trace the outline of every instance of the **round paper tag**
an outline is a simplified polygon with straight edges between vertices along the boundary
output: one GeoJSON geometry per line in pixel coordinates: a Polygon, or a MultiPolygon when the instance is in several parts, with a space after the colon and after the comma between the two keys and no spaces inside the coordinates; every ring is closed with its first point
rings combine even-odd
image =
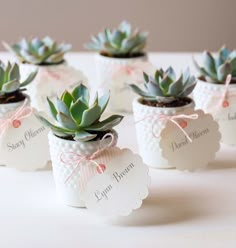
{"type": "Polygon", "coordinates": [[[47,135],[49,130],[43,126],[35,116],[36,115],[32,114],[30,116],[24,119],[20,120],[13,120],[11,124],[9,124],[4,134],[0,139],[0,163],[9,167],[13,167],[20,170],[34,170],[45,167],[50,158],[47,135]]]}
{"type": "Polygon", "coordinates": [[[219,127],[217,123],[210,114],[206,114],[201,110],[197,110],[187,114],[197,114],[198,118],[194,120],[190,119],[180,119],[176,120],[182,128],[186,133],[186,135],[179,127],[169,120],[160,135],[161,137],[160,145],[162,152],[163,157],[167,159],[169,165],[173,166],[181,170],[194,170],[205,166],[214,159],[215,153],[219,150],[220,146],[220,140],[221,136],[219,131],[219,127]]]}
{"type": "Polygon", "coordinates": [[[86,207],[90,210],[100,215],[109,216],[125,216],[130,214],[135,209],[139,208],[142,204],[143,199],[147,198],[148,192],[148,186],[150,182],[150,178],[148,174],[148,170],[147,166],[143,164],[141,157],[128,149],[120,149],[116,147],[114,148],[107,149],[100,155],[101,159],[94,159],[99,163],[102,161],[109,161],[105,164],[102,164],[105,169],[103,173],[98,172],[95,176],[90,179],[85,188],[81,193],[81,197],[85,203],[86,207]]]}

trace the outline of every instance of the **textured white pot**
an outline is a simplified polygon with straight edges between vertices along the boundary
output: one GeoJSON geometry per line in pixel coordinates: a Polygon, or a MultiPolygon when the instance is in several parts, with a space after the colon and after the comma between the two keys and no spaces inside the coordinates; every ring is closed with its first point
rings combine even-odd
{"type": "Polygon", "coordinates": [[[7,114],[15,110],[21,106],[23,104],[24,100],[22,101],[16,102],[14,103],[0,104],[0,118],[2,118],[6,117],[7,114]]]}
{"type": "MultiPolygon", "coordinates": [[[[196,105],[196,109],[202,109],[207,113],[211,113],[215,119],[219,122],[219,127],[222,137],[221,139],[222,143],[230,144],[232,145],[236,145],[236,142],[235,127],[231,125],[227,125],[226,121],[225,123],[220,121],[225,117],[221,115],[217,115],[217,111],[220,106],[221,97],[223,94],[225,90],[225,85],[219,84],[215,84],[206,82],[199,80],[193,92],[193,97],[196,105]]],[[[230,84],[228,90],[229,94],[232,91],[236,92],[236,84],[230,84]]]]}
{"type": "Polygon", "coordinates": [[[38,70],[38,74],[32,83],[27,86],[28,92],[31,97],[31,105],[35,108],[40,111],[48,112],[48,105],[46,99],[47,96],[51,98],[61,95],[65,89],[71,89],[75,87],[79,82],[87,83],[87,79],[84,74],[80,71],[70,66],[65,63],[61,64],[48,66],[40,66],[29,64],[21,64],[20,68],[22,77],[23,79],[27,77],[32,71],[38,70]]]}
{"type": "Polygon", "coordinates": [[[136,133],[139,149],[140,155],[142,156],[144,163],[151,167],[165,169],[169,168],[173,168],[173,166],[168,164],[167,160],[162,157],[159,143],[161,138],[153,136],[152,131],[159,134],[162,130],[166,124],[166,120],[157,121],[157,116],[162,115],[171,116],[185,113],[191,109],[194,109],[194,104],[193,100],[190,104],[180,107],[172,108],[162,108],[147,106],[141,103],[142,98],[139,97],[134,99],[133,104],[133,109],[136,128],[136,133]],[[150,118],[151,115],[154,118],[150,118]]]}
{"type": "MultiPolygon", "coordinates": [[[[100,140],[96,141],[84,142],[80,142],[67,140],[56,137],[51,131],[48,136],[49,138],[49,144],[53,170],[54,179],[56,186],[57,192],[59,196],[65,204],[70,206],[77,207],[83,207],[85,206],[80,196],[81,184],[82,186],[84,181],[86,183],[96,172],[94,165],[85,165],[88,163],[85,161],[80,163],[80,167],[78,168],[70,179],[66,182],[65,181],[71,174],[73,170],[76,166],[76,162],[66,164],[65,161],[61,160],[61,156],[64,155],[63,157],[67,156],[67,161],[68,161],[75,157],[75,154],[78,154],[82,156],[90,156],[99,149],[100,145],[100,140]]],[[[117,142],[117,133],[113,130],[114,140],[112,145],[115,146],[117,142]]],[[[110,136],[103,141],[103,145],[107,145],[112,141],[110,136]]]]}
{"type": "Polygon", "coordinates": [[[99,94],[103,94],[109,91],[111,95],[109,104],[110,110],[114,111],[118,111],[131,112],[132,110],[132,102],[135,96],[135,95],[125,83],[127,82],[121,82],[118,80],[114,80],[113,77],[114,73],[120,68],[124,66],[131,66],[135,63],[140,62],[146,62],[148,59],[146,54],[142,56],[133,58],[114,58],[103,56],[97,53],[95,59],[97,78],[98,79],[97,84],[92,85],[93,90],[99,92],[99,94]]]}

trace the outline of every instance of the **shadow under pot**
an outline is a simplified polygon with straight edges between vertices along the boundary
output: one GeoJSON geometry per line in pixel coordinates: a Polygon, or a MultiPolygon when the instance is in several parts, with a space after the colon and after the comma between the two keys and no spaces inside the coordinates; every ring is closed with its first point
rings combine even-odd
{"type": "Polygon", "coordinates": [[[163,119],[158,120],[159,116],[163,116],[170,117],[176,115],[184,114],[188,113],[192,110],[194,110],[194,101],[190,98],[186,98],[186,105],[178,107],[160,107],[145,105],[143,102],[143,98],[139,97],[133,100],[133,109],[136,129],[136,133],[138,144],[140,154],[145,164],[151,167],[163,169],[174,168],[174,166],[170,165],[166,159],[162,155],[160,145],[160,134],[166,124],[166,123],[169,120],[163,119]]]}
{"type": "Polygon", "coordinates": [[[132,102],[135,97],[135,95],[125,82],[120,82],[120,80],[115,80],[114,77],[116,72],[127,66],[131,66],[137,63],[142,62],[147,62],[148,58],[146,54],[142,54],[136,57],[124,58],[109,57],[101,54],[96,54],[95,60],[96,68],[97,81],[97,85],[93,85],[93,90],[98,92],[102,95],[110,91],[111,97],[109,105],[110,110],[115,111],[132,112],[132,102]]]}
{"type": "Polygon", "coordinates": [[[199,80],[193,92],[193,95],[196,106],[196,109],[202,109],[204,112],[212,114],[215,120],[217,120],[219,124],[219,129],[221,133],[221,142],[225,144],[232,145],[236,145],[236,134],[235,130],[236,118],[236,84],[229,84],[227,91],[227,98],[223,101],[223,97],[226,92],[226,86],[223,84],[218,84],[210,83],[203,81],[199,80]]]}
{"type": "MultiPolygon", "coordinates": [[[[61,200],[67,205],[74,207],[86,207],[81,197],[81,191],[85,189],[86,185],[90,179],[98,173],[97,170],[96,165],[85,159],[78,162],[81,158],[86,156],[88,157],[95,153],[101,146],[101,140],[82,142],[60,138],[55,136],[51,131],[48,136],[49,140],[50,153],[52,162],[54,181],[55,181],[57,193],[61,200]]],[[[118,135],[113,129],[111,132],[114,138],[109,137],[105,138],[102,142],[103,146],[115,146],[117,143],[118,135]]],[[[96,158],[93,159],[96,161],[96,158]]]]}

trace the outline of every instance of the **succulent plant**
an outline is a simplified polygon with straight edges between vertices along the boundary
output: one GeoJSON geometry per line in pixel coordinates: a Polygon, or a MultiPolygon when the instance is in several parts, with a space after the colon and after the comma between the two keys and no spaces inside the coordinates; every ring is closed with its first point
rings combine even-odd
{"type": "Polygon", "coordinates": [[[108,118],[104,120],[100,121],[100,118],[106,108],[109,101],[109,93],[102,96],[98,98],[97,93],[94,101],[91,105],[89,104],[90,96],[88,89],[82,84],[80,84],[74,88],[71,93],[66,91],[61,95],[60,99],[57,97],[55,104],[48,98],[47,99],[52,117],[55,121],[55,124],[53,124],[43,117],[38,115],[38,117],[44,124],[50,128],[55,135],[64,138],[72,139],[81,142],[93,140],[100,137],[111,130],[115,126],[119,124],[123,118],[123,116],[117,115],[113,115],[108,118]]]}
{"type": "Polygon", "coordinates": [[[86,48],[100,52],[100,54],[111,57],[133,57],[138,56],[144,53],[144,49],[146,45],[146,42],[148,34],[147,32],[140,32],[137,30],[133,31],[130,23],[123,21],[117,29],[105,29],[104,32],[99,33],[97,36],[92,36],[92,41],[85,45],[86,48]]]}
{"type": "Polygon", "coordinates": [[[198,76],[203,80],[212,83],[222,84],[225,83],[226,78],[228,74],[231,74],[232,78],[232,82],[236,83],[236,50],[230,51],[225,47],[222,47],[219,51],[215,56],[210,53],[211,52],[205,51],[203,54],[203,65],[200,65],[193,59],[195,66],[198,71],[200,75],[198,76]]]}
{"type": "Polygon", "coordinates": [[[38,65],[47,65],[58,64],[64,61],[64,54],[71,49],[71,45],[69,44],[63,44],[65,43],[58,44],[49,37],[46,37],[41,40],[38,38],[32,38],[34,39],[28,41],[25,39],[23,39],[19,42],[15,44],[11,45],[7,44],[8,43],[3,43],[6,49],[14,53],[19,60],[20,62],[38,65]]]}
{"type": "Polygon", "coordinates": [[[27,85],[33,81],[37,73],[37,71],[33,72],[22,82],[19,81],[21,81],[19,67],[17,63],[11,64],[9,61],[7,65],[4,65],[0,60],[0,96],[8,95],[12,93],[13,94],[16,92],[23,91],[27,85]]]}
{"type": "Polygon", "coordinates": [[[143,90],[136,85],[132,83],[130,86],[134,92],[143,97],[144,99],[152,101],[168,102],[174,99],[178,98],[187,97],[193,90],[196,84],[196,78],[190,74],[188,67],[183,74],[182,72],[178,78],[177,78],[175,73],[172,67],[170,67],[165,71],[162,69],[156,71],[154,77],[150,76],[145,73],[144,74],[145,83],[144,84],[146,91],[143,90]]]}

